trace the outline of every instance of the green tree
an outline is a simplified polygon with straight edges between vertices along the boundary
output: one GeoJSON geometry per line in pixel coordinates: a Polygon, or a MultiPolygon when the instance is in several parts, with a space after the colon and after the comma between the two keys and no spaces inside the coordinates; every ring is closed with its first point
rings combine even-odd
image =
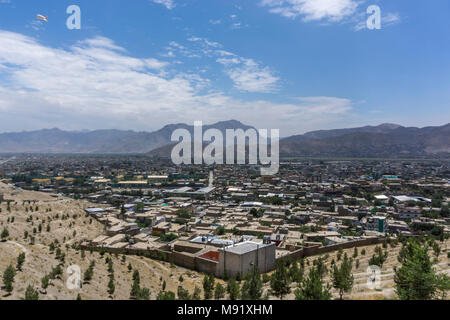
{"type": "Polygon", "coordinates": [[[204,296],[205,300],[208,300],[212,298],[215,284],[215,279],[213,274],[209,274],[211,275],[205,275],[203,282],[204,296]]]}
{"type": "Polygon", "coordinates": [[[25,294],[24,300],[39,300],[39,295],[38,291],[34,289],[30,284],[26,289],[25,294]]]}
{"type": "Polygon", "coordinates": [[[334,266],[332,275],[332,279],[333,287],[339,291],[340,298],[342,301],[343,294],[346,292],[350,292],[353,286],[354,278],[352,272],[352,262],[348,259],[347,255],[345,255],[340,267],[334,266]]]}
{"type": "Polygon", "coordinates": [[[194,291],[192,297],[193,300],[200,300],[201,298],[201,289],[197,286],[195,286],[194,291]]]}
{"type": "Polygon", "coordinates": [[[140,283],[140,274],[138,270],[136,268],[133,273],[132,279],[134,280],[132,281],[138,281],[136,282],[140,283]]]}
{"type": "MultiPolygon", "coordinates": [[[[175,293],[174,293],[170,291],[166,292],[167,291],[160,291],[157,297],[157,300],[175,300],[175,293]]],[[[147,300],[149,300],[148,298],[147,300]]]]}
{"type": "Polygon", "coordinates": [[[84,276],[84,281],[88,282],[92,280],[94,272],[95,261],[91,261],[91,263],[88,269],[85,271],[84,276]]]}
{"type": "Polygon", "coordinates": [[[450,279],[448,275],[444,274],[438,274],[436,277],[436,287],[435,298],[443,300],[445,300],[447,296],[447,294],[450,290],[450,279]]]}
{"type": "Polygon", "coordinates": [[[240,297],[240,289],[239,285],[235,279],[233,278],[232,278],[228,281],[227,286],[227,292],[229,295],[229,299],[232,300],[238,300],[240,297]]]}
{"type": "Polygon", "coordinates": [[[140,286],[139,281],[134,280],[131,288],[130,295],[131,298],[137,298],[139,294],[140,290],[140,286]]]}
{"type": "Polygon", "coordinates": [[[54,267],[51,272],[49,276],[50,279],[54,279],[61,276],[62,274],[62,269],[60,265],[59,265],[55,267],[54,267]]]}
{"type": "Polygon", "coordinates": [[[443,280],[442,278],[436,275],[433,268],[433,264],[428,254],[428,244],[422,245],[416,241],[412,241],[404,245],[399,254],[398,259],[402,266],[399,268],[395,267],[394,270],[395,273],[394,278],[396,293],[401,300],[429,300],[434,298],[439,286],[439,280],[443,280]]]}
{"type": "Polygon", "coordinates": [[[223,299],[225,296],[225,288],[219,283],[217,283],[215,289],[214,294],[214,298],[217,300],[223,299]]]}
{"type": "Polygon", "coordinates": [[[291,265],[289,272],[289,275],[292,282],[300,283],[303,278],[304,270],[304,269],[302,266],[298,267],[298,265],[297,261],[294,261],[291,265]]]}
{"type": "Polygon", "coordinates": [[[3,242],[4,241],[9,237],[9,232],[7,228],[5,227],[2,232],[0,236],[3,242]]]}
{"type": "Polygon", "coordinates": [[[9,265],[3,274],[3,282],[5,289],[10,295],[13,290],[13,286],[14,280],[16,274],[16,270],[14,269],[12,265],[9,265]]]}
{"type": "Polygon", "coordinates": [[[245,300],[260,300],[262,296],[262,289],[263,287],[262,282],[261,275],[257,267],[255,265],[253,269],[249,274],[248,274],[244,283],[241,290],[242,294],[242,299],[245,300]]]}
{"type": "Polygon", "coordinates": [[[111,295],[113,295],[115,291],[115,285],[113,277],[110,277],[110,279],[108,285],[108,293],[111,295]]]}
{"type": "Polygon", "coordinates": [[[286,264],[282,261],[277,262],[277,266],[275,271],[272,275],[270,282],[271,289],[274,295],[276,295],[280,297],[280,299],[283,299],[283,296],[289,294],[291,290],[290,287],[290,281],[286,266],[286,264]]]}
{"type": "Polygon", "coordinates": [[[190,300],[190,298],[191,298],[189,293],[188,290],[184,289],[182,286],[178,286],[177,295],[179,300],[190,300]]]}
{"type": "Polygon", "coordinates": [[[433,244],[432,247],[434,252],[437,258],[438,257],[439,257],[441,250],[441,249],[438,243],[434,241],[433,240],[433,244]]]}
{"type": "MultiPolygon", "coordinates": [[[[139,300],[150,300],[150,290],[147,288],[140,288],[140,290],[138,292],[136,299],[139,300]]],[[[174,298],[174,294],[171,292],[170,293],[173,294],[173,296],[174,298]]],[[[169,299],[171,300],[175,300],[173,299],[175,298],[169,299]]],[[[166,300],[168,300],[167,298],[166,300]]]]}
{"type": "Polygon", "coordinates": [[[343,249],[341,247],[338,251],[337,256],[337,261],[340,261],[343,253],[343,249]]]}
{"type": "Polygon", "coordinates": [[[353,258],[356,258],[358,255],[358,250],[356,246],[354,249],[353,258]]]}
{"type": "Polygon", "coordinates": [[[22,271],[22,267],[25,261],[25,253],[20,253],[17,259],[17,263],[16,267],[18,271],[22,271]]]}
{"type": "Polygon", "coordinates": [[[48,275],[45,275],[41,280],[41,286],[45,293],[46,293],[46,289],[47,289],[49,285],[50,279],[48,275]]]}
{"type": "MultiPolygon", "coordinates": [[[[321,258],[317,258],[319,259],[314,260],[313,265],[317,267],[317,269],[319,272],[322,278],[328,273],[328,269],[325,263],[325,259],[321,258]]],[[[344,256],[345,258],[346,254],[346,252],[344,256]]]]}
{"type": "Polygon", "coordinates": [[[220,235],[224,235],[225,233],[225,227],[223,226],[221,226],[217,228],[216,233],[216,234],[220,236],[220,235]]]}
{"type": "Polygon", "coordinates": [[[308,276],[304,278],[298,288],[294,292],[296,300],[330,300],[332,296],[329,285],[324,286],[322,274],[317,266],[313,266],[310,270],[308,276]]]}
{"type": "Polygon", "coordinates": [[[113,262],[111,258],[108,262],[108,272],[110,273],[114,273],[114,271],[113,262]]]}
{"type": "Polygon", "coordinates": [[[375,265],[380,267],[381,268],[386,261],[388,256],[388,252],[387,250],[383,252],[382,248],[378,246],[375,249],[375,253],[371,258],[369,261],[369,265],[375,265]]]}

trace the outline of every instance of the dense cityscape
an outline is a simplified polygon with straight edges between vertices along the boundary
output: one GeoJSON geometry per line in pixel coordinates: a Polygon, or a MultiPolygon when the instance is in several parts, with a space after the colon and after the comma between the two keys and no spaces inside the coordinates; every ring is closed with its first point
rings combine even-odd
{"type": "Polygon", "coordinates": [[[388,305],[402,316],[441,306],[446,315],[450,298],[450,45],[450,1],[326,0],[250,0],[32,1],[0,0],[0,309],[4,319],[9,307],[19,318],[24,310],[36,315],[63,317],[117,317],[121,311],[128,316],[186,319],[239,319],[304,317],[309,313],[326,317],[393,316],[388,305]]]}
{"type": "MultiPolygon", "coordinates": [[[[431,240],[430,249],[437,250],[435,263],[438,269],[448,272],[448,240],[450,232],[449,192],[450,166],[448,161],[430,160],[318,160],[292,159],[281,162],[279,174],[272,176],[259,176],[259,166],[244,165],[238,166],[175,166],[167,160],[142,156],[72,155],[18,155],[3,158],[0,174],[4,190],[0,194],[3,212],[1,219],[6,239],[21,237],[26,231],[23,242],[45,244],[60,260],[63,250],[95,254],[113,256],[124,266],[128,255],[166,263],[181,274],[177,279],[172,275],[143,295],[153,299],[185,298],[209,293],[201,274],[211,275],[218,281],[218,298],[226,296],[221,291],[231,279],[242,282],[242,298],[249,294],[244,284],[249,274],[263,274],[259,296],[298,298],[302,281],[311,266],[320,263],[332,274],[345,249],[345,260],[350,259],[355,273],[361,273],[361,279],[354,278],[354,284],[343,292],[329,289],[330,296],[363,299],[375,298],[380,295],[392,299],[394,282],[390,272],[396,264],[395,256],[399,241],[415,238],[431,240]],[[365,269],[373,265],[382,266],[387,259],[381,276],[386,278],[378,290],[367,290],[365,269]],[[271,281],[279,271],[279,262],[288,263],[287,271],[296,273],[284,290],[278,289],[271,281]],[[77,219],[79,214],[98,226],[86,233],[73,228],[75,221],[66,226],[55,222],[60,219],[77,219]],[[192,292],[188,292],[180,281],[185,272],[195,272],[192,292]],[[14,220],[15,212],[24,210],[27,216],[23,227],[14,220]],[[55,217],[32,218],[41,211],[50,212],[56,206],[55,217]],[[64,212],[69,209],[76,214],[72,217],[64,212]],[[368,251],[365,258],[357,251],[368,251]]],[[[68,268],[68,262],[63,259],[59,266],[68,268]]],[[[140,295],[132,291],[131,298],[140,295]]],[[[228,292],[234,300],[236,294],[228,292]]]]}

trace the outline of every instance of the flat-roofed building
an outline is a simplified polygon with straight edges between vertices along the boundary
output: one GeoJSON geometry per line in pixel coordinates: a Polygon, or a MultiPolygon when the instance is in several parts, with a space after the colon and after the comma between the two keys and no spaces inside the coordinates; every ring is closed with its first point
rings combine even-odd
{"type": "Polygon", "coordinates": [[[265,273],[274,269],[275,265],[275,251],[276,245],[269,240],[261,242],[246,241],[230,246],[219,249],[219,260],[217,268],[217,275],[222,277],[225,273],[229,276],[233,277],[239,274],[243,277],[256,266],[261,273],[265,273]]]}

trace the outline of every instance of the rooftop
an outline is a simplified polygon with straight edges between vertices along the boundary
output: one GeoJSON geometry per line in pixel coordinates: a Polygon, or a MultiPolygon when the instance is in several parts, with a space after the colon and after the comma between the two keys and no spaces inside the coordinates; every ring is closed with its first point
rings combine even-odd
{"type": "MultiPolygon", "coordinates": [[[[266,247],[276,245],[273,243],[265,244],[261,242],[246,241],[244,242],[238,243],[233,246],[229,246],[225,248],[225,251],[240,255],[244,254],[266,247]]],[[[222,250],[224,249],[220,249],[218,250],[222,250]]]]}

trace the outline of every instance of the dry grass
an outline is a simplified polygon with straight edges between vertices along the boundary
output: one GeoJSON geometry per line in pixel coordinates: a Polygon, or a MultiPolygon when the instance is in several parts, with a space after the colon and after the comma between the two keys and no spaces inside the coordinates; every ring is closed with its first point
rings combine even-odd
{"type": "Polygon", "coordinates": [[[71,244],[82,239],[92,239],[103,232],[103,226],[95,220],[85,216],[84,209],[90,205],[86,202],[63,198],[53,198],[47,194],[36,192],[15,190],[11,187],[0,183],[0,193],[5,194],[5,198],[15,201],[11,205],[11,212],[7,212],[7,205],[4,201],[0,206],[2,210],[0,214],[0,233],[6,226],[9,232],[8,242],[0,242],[0,274],[2,274],[9,264],[16,266],[18,255],[22,252],[26,252],[26,259],[22,271],[18,271],[15,278],[14,289],[11,295],[7,295],[4,289],[0,289],[0,298],[10,300],[23,298],[26,287],[30,285],[41,291],[39,299],[64,300],[75,299],[79,293],[83,299],[99,300],[104,299],[129,299],[132,282],[132,273],[127,268],[129,264],[140,272],[141,286],[149,288],[151,292],[151,298],[156,299],[157,293],[161,290],[162,280],[166,281],[167,289],[176,293],[177,289],[180,284],[192,293],[195,286],[201,287],[203,276],[196,272],[144,257],[127,256],[124,263],[121,256],[106,255],[102,257],[99,253],[87,251],[83,260],[81,252],[71,248],[71,244]],[[50,252],[49,245],[56,240],[59,242],[61,251],[66,255],[63,271],[69,266],[74,264],[80,266],[83,273],[87,269],[91,261],[95,261],[94,275],[92,281],[83,285],[80,290],[74,291],[67,289],[65,282],[69,275],[65,273],[61,278],[52,281],[45,295],[41,287],[41,279],[59,264],[54,252],[50,252]],[[113,296],[109,297],[107,285],[109,281],[107,266],[104,259],[108,256],[112,258],[114,268],[116,289],[113,296]],[[31,245],[30,236],[35,237],[35,243],[31,245]],[[29,233],[29,237],[25,240],[24,235],[25,230],[29,233]],[[38,233],[38,227],[42,223],[42,231],[38,233]],[[183,276],[183,283],[179,282],[179,275],[183,276]],[[31,216],[33,217],[32,222],[26,220],[31,216]],[[46,228],[50,223],[50,233],[46,228]],[[30,205],[27,200],[35,201],[30,205]],[[66,220],[61,217],[69,215],[66,220]],[[33,213],[29,210],[33,206],[33,213]],[[36,227],[36,234],[32,232],[36,227]]]}

